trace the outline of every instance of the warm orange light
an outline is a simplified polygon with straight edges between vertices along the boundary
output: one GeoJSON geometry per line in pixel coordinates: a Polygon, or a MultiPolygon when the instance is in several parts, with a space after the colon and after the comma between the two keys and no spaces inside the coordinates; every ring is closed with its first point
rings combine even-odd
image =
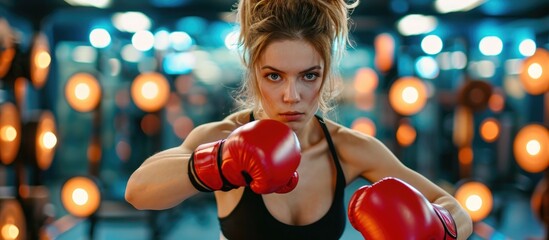
{"type": "Polygon", "coordinates": [[[469,108],[461,106],[457,106],[455,110],[454,116],[453,129],[453,141],[455,145],[459,147],[470,146],[471,141],[472,142],[474,130],[473,127],[473,116],[471,111],[469,108]]]}
{"type": "Polygon", "coordinates": [[[46,51],[42,50],[43,51],[38,52],[35,59],[35,65],[39,68],[43,69],[48,68],[51,62],[51,58],[50,54],[46,51]]]}
{"type": "Polygon", "coordinates": [[[376,67],[381,71],[386,72],[390,70],[393,65],[393,61],[395,49],[395,41],[392,35],[386,33],[382,33],[377,36],[374,40],[375,56],[374,62],[376,67]]]}
{"type": "Polygon", "coordinates": [[[369,94],[373,92],[374,92],[378,85],[378,78],[377,74],[373,69],[369,68],[361,68],[357,70],[354,80],[354,87],[355,91],[359,94],[369,94]]]}
{"type": "Polygon", "coordinates": [[[13,59],[15,55],[15,50],[13,47],[9,47],[4,50],[0,52],[0,78],[4,77],[8,72],[11,66],[13,59]]]}
{"type": "Polygon", "coordinates": [[[513,149],[515,158],[519,166],[526,171],[535,173],[545,170],[549,164],[549,131],[544,126],[537,124],[530,124],[519,130],[514,140],[513,149]]]}
{"type": "Polygon", "coordinates": [[[14,94],[16,102],[18,106],[25,106],[25,98],[28,87],[28,81],[26,78],[22,77],[18,77],[15,81],[14,86],[14,94]]]}
{"type": "Polygon", "coordinates": [[[156,135],[160,130],[161,120],[158,115],[150,113],[144,116],[141,121],[141,128],[145,134],[149,136],[156,135]]]}
{"type": "Polygon", "coordinates": [[[99,188],[95,182],[91,179],[87,177],[78,176],[70,179],[62,186],[61,193],[61,200],[64,208],[72,215],[78,217],[87,217],[91,215],[96,212],[99,207],[101,200],[101,194],[99,188]]]}
{"type": "Polygon", "coordinates": [[[37,145],[37,161],[39,169],[45,170],[49,168],[53,159],[54,154],[57,143],[57,134],[54,116],[49,112],[44,112],[39,123],[37,130],[36,147],[37,145]]]}
{"type": "Polygon", "coordinates": [[[537,218],[542,221],[546,220],[549,212],[549,209],[546,208],[546,206],[542,206],[544,201],[544,196],[546,196],[548,189],[547,190],[548,185],[546,176],[545,178],[540,179],[535,188],[532,194],[530,202],[532,211],[537,218]]]}
{"type": "Polygon", "coordinates": [[[94,137],[88,146],[87,152],[87,156],[90,163],[95,164],[99,163],[100,159],[101,161],[102,152],[102,148],[100,142],[97,137],[94,137]]]}
{"type": "Polygon", "coordinates": [[[15,54],[14,41],[15,39],[14,32],[9,23],[4,17],[0,17],[0,78],[3,78],[8,72],[11,67],[15,54]]]}
{"type": "Polygon", "coordinates": [[[425,84],[419,79],[414,77],[403,77],[394,82],[389,91],[389,101],[393,109],[398,113],[404,115],[412,115],[418,112],[423,109],[427,101],[427,88],[425,84]]]}
{"type": "Polygon", "coordinates": [[[131,157],[131,151],[132,153],[131,146],[128,142],[124,140],[120,140],[116,145],[116,153],[117,155],[120,159],[121,160],[125,162],[126,161],[131,157]]]}
{"type": "Polygon", "coordinates": [[[463,106],[467,107],[473,111],[481,111],[488,107],[490,97],[493,95],[493,86],[489,83],[485,81],[477,80],[468,80],[461,86],[458,92],[458,103],[463,106]]]}
{"type": "Polygon", "coordinates": [[[132,84],[131,91],[131,95],[133,100],[137,107],[147,112],[153,112],[157,111],[163,107],[166,103],[169,97],[170,88],[167,80],[162,74],[154,72],[147,73],[143,73],[136,77],[132,84]]]}
{"type": "Polygon", "coordinates": [[[488,104],[489,109],[497,113],[502,111],[505,105],[505,99],[502,93],[498,91],[494,91],[489,99],[488,104]]]}
{"type": "Polygon", "coordinates": [[[70,78],[67,83],[65,87],[65,96],[70,106],[74,109],[81,112],[87,112],[95,109],[100,101],[102,93],[101,88],[97,79],[92,75],[88,73],[77,73],[70,78]]]}
{"type": "Polygon", "coordinates": [[[519,77],[523,87],[524,87],[525,91],[533,95],[538,95],[547,92],[549,89],[549,52],[542,48],[538,48],[533,55],[525,59],[522,65],[522,68],[519,77]]]}
{"type": "Polygon", "coordinates": [[[9,240],[26,240],[26,226],[24,213],[22,208],[18,201],[14,199],[0,199],[0,239],[9,240]]]}
{"type": "Polygon", "coordinates": [[[375,124],[371,119],[364,117],[359,117],[352,122],[351,127],[354,130],[356,130],[363,133],[371,136],[375,136],[376,132],[376,128],[375,124]]]}
{"type": "Polygon", "coordinates": [[[192,88],[194,81],[193,76],[190,74],[184,74],[177,76],[175,80],[174,81],[175,88],[178,93],[183,95],[189,93],[192,88]]]}
{"type": "Polygon", "coordinates": [[[473,151],[471,147],[463,147],[458,150],[458,158],[459,162],[463,165],[469,165],[472,163],[474,155],[473,151]]]}
{"type": "Polygon", "coordinates": [[[480,135],[483,140],[487,142],[493,142],[499,137],[500,131],[500,125],[498,120],[493,118],[486,118],[480,125],[480,135]]]}
{"type": "Polygon", "coordinates": [[[33,84],[36,88],[40,88],[44,86],[45,82],[46,82],[49,71],[51,61],[51,57],[49,47],[49,42],[47,38],[43,33],[40,33],[35,36],[31,52],[30,65],[30,72],[31,80],[33,84]]]}
{"type": "Polygon", "coordinates": [[[7,102],[0,105],[0,159],[2,163],[7,165],[12,163],[16,157],[20,147],[21,141],[21,126],[19,114],[17,109],[14,104],[7,102]]]}
{"type": "Polygon", "coordinates": [[[173,129],[175,134],[181,139],[185,139],[194,127],[194,123],[191,118],[190,118],[186,116],[181,116],[176,118],[173,124],[173,129]]]}
{"type": "Polygon", "coordinates": [[[402,146],[408,146],[412,144],[415,141],[417,133],[414,127],[410,125],[410,124],[406,122],[402,122],[398,127],[396,133],[396,138],[398,143],[402,146]]]}
{"type": "Polygon", "coordinates": [[[355,107],[361,110],[368,111],[372,110],[372,109],[375,105],[376,97],[375,93],[371,93],[373,94],[356,94],[354,95],[354,99],[355,107]]]}
{"type": "Polygon", "coordinates": [[[372,109],[374,105],[375,99],[375,90],[378,85],[378,78],[377,74],[373,69],[369,68],[361,68],[355,73],[354,84],[354,89],[356,93],[354,97],[355,106],[359,109],[367,111],[372,109]]]}
{"type": "Polygon", "coordinates": [[[472,182],[467,182],[460,186],[455,193],[455,197],[461,205],[469,214],[474,222],[480,221],[487,217],[491,211],[493,206],[493,198],[492,193],[488,187],[482,183],[478,182],[470,181],[472,182]]]}

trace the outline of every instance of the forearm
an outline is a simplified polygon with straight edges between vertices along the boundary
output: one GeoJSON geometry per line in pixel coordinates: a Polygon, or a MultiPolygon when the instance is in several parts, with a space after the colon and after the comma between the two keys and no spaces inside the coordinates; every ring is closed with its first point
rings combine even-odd
{"type": "Polygon", "coordinates": [[[175,206],[198,192],[190,183],[187,173],[187,162],[190,155],[184,153],[178,149],[171,149],[156,154],[147,159],[130,177],[127,184],[125,196],[128,202],[138,209],[148,209],[157,210],[170,208],[175,206]]]}
{"type": "Polygon", "coordinates": [[[449,196],[444,196],[437,199],[434,203],[439,205],[443,207],[450,212],[456,224],[457,228],[458,235],[458,239],[463,240],[467,239],[472,233],[473,228],[472,225],[472,221],[469,215],[453,197],[449,196]]]}

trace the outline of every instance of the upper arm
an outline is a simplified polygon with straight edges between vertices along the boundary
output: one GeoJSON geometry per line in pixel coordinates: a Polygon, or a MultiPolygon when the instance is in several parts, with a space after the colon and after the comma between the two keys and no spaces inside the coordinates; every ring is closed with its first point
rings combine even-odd
{"type": "Polygon", "coordinates": [[[224,138],[229,134],[236,124],[225,120],[223,121],[210,123],[199,126],[192,130],[184,142],[180,145],[157,153],[147,158],[143,164],[132,173],[127,183],[125,195],[126,200],[138,209],[164,209],[172,207],[198,192],[191,183],[188,177],[188,162],[193,150],[201,144],[216,141],[224,138]]]}
{"type": "Polygon", "coordinates": [[[413,186],[417,189],[428,199],[432,202],[441,197],[449,194],[422,175],[402,163],[387,146],[377,139],[371,136],[366,135],[350,129],[342,129],[340,134],[343,134],[338,145],[342,149],[338,151],[342,157],[343,162],[347,166],[347,170],[353,178],[362,177],[373,183],[378,181],[385,177],[394,177],[402,180],[413,186]]]}
{"type": "Polygon", "coordinates": [[[338,153],[340,154],[343,165],[347,168],[346,173],[352,174],[351,178],[362,177],[373,183],[378,181],[385,177],[394,177],[400,179],[414,187],[432,203],[436,203],[449,210],[457,225],[459,239],[465,239],[472,233],[472,222],[468,214],[451,194],[447,192],[419,173],[401,163],[399,159],[381,142],[373,137],[362,134],[352,130],[343,128],[342,133],[338,138],[338,153]]]}
{"type": "Polygon", "coordinates": [[[238,112],[228,116],[221,121],[213,122],[204,124],[196,127],[190,132],[185,140],[180,147],[186,150],[191,152],[195,149],[201,144],[217,141],[226,138],[230,133],[243,124],[248,122],[248,119],[243,119],[249,116],[244,112],[238,112]]]}
{"type": "Polygon", "coordinates": [[[191,131],[181,145],[170,148],[157,153],[147,159],[143,162],[142,166],[144,166],[161,159],[165,159],[172,155],[177,155],[186,154],[190,155],[200,144],[211,142],[224,138],[229,134],[224,131],[222,126],[225,125],[220,122],[212,122],[214,123],[209,123],[198,126],[191,131]]]}

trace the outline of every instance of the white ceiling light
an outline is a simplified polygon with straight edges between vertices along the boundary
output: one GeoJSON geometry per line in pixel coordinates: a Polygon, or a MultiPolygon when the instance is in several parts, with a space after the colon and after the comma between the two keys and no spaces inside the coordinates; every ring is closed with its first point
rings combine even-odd
{"type": "Polygon", "coordinates": [[[463,11],[468,11],[472,9],[477,7],[485,2],[487,0],[438,0],[434,3],[437,11],[441,13],[445,13],[463,11]]]}
{"type": "Polygon", "coordinates": [[[404,17],[400,20],[398,22],[397,28],[400,33],[405,36],[416,35],[428,33],[432,31],[436,28],[438,23],[436,18],[432,16],[428,16],[417,14],[411,14],[404,17]]]}
{"type": "Polygon", "coordinates": [[[73,6],[87,6],[101,8],[106,8],[111,4],[111,0],[66,0],[64,1],[73,6]]]}

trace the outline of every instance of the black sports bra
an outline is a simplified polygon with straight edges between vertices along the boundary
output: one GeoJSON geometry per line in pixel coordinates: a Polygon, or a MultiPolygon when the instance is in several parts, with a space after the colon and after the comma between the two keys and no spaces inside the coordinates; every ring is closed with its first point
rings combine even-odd
{"type": "MultiPolygon", "coordinates": [[[[230,240],[261,239],[274,239],[279,240],[298,239],[302,240],[307,239],[339,239],[344,232],[346,221],[346,214],[344,206],[344,189],[346,185],[344,175],[333,143],[323,119],[318,116],[316,116],[322,128],[330,149],[337,173],[334,197],[331,205],[327,213],[317,221],[307,225],[299,226],[286,224],[279,221],[270,214],[263,201],[262,196],[253,192],[249,187],[246,186],[240,201],[232,212],[227,216],[219,219],[221,230],[224,236],[230,240]]],[[[255,120],[251,114],[250,121],[255,120]]]]}

